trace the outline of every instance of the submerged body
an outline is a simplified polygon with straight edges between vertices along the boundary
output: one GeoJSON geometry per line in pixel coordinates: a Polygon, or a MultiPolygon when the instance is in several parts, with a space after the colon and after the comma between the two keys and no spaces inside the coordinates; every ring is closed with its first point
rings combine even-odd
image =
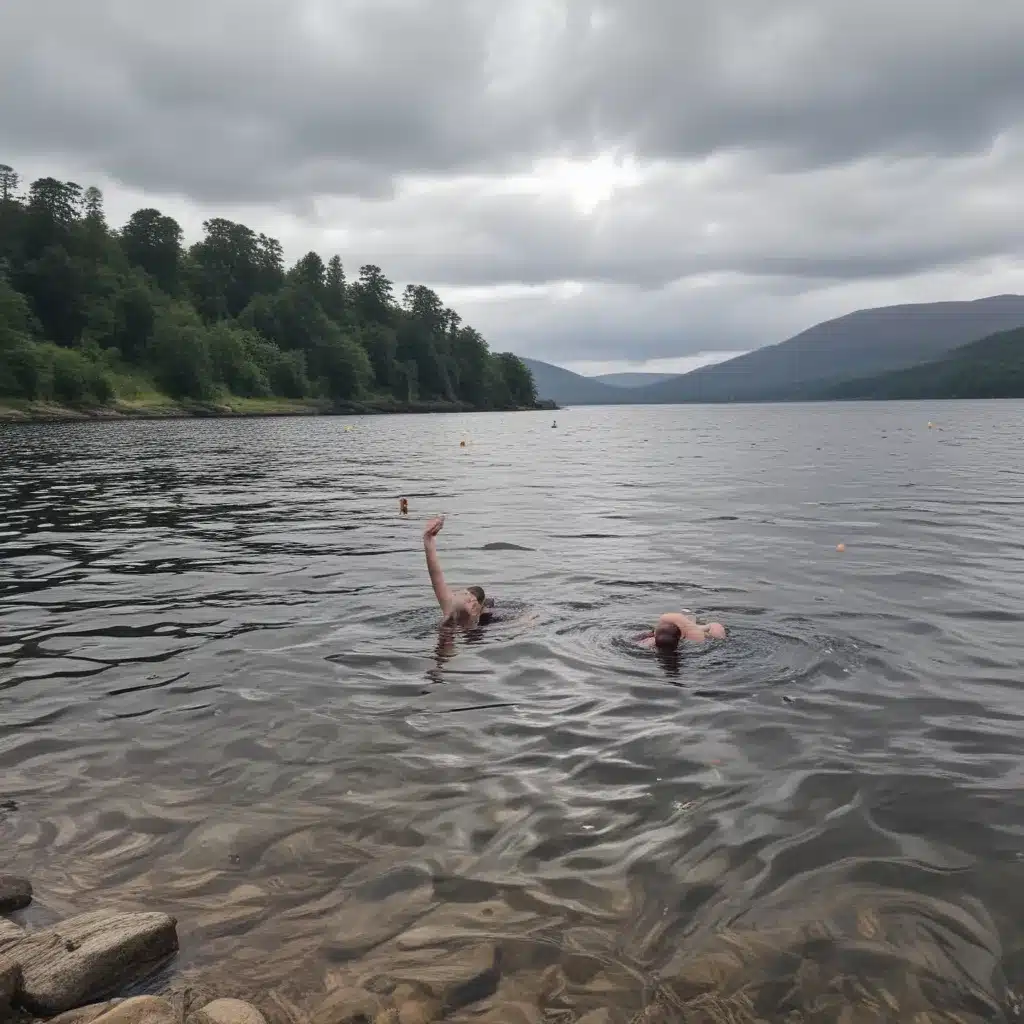
{"type": "Polygon", "coordinates": [[[641,635],[637,642],[644,647],[661,650],[675,650],[681,642],[703,643],[708,639],[726,639],[726,628],[718,622],[702,625],[688,614],[672,612],[660,616],[654,629],[641,635]]]}

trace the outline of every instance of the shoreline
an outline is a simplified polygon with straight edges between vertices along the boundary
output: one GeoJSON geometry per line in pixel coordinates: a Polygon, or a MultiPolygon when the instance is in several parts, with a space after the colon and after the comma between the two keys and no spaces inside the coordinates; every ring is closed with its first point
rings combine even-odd
{"type": "Polygon", "coordinates": [[[232,399],[223,403],[175,402],[169,399],[165,402],[117,402],[109,406],[73,406],[59,403],[0,401],[0,424],[20,424],[212,418],[229,418],[465,413],[496,411],[518,412],[529,411],[551,411],[560,408],[553,403],[540,402],[532,408],[523,407],[507,410],[486,410],[464,403],[430,402],[396,402],[384,400],[333,403],[329,401],[308,399],[232,399]]]}

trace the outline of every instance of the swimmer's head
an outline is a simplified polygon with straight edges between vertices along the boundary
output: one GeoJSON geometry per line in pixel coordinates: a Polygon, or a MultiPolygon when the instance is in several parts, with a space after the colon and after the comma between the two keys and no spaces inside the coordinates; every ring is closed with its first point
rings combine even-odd
{"type": "Polygon", "coordinates": [[[485,595],[483,589],[476,585],[458,593],[455,597],[449,619],[460,626],[476,626],[485,607],[485,595]]]}
{"type": "Polygon", "coordinates": [[[682,632],[678,626],[669,622],[659,622],[654,633],[654,640],[656,649],[663,651],[671,651],[677,648],[682,636],[682,632]]]}

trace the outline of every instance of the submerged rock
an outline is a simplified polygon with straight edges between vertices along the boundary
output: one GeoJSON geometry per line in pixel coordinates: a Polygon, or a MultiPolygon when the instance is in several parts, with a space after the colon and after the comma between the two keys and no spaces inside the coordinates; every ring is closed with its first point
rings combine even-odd
{"type": "Polygon", "coordinates": [[[50,1016],[92,1002],[117,989],[129,985],[143,977],[159,962],[178,950],[174,919],[162,913],[122,913],[98,911],[77,916],[43,931],[26,935],[0,952],[0,971],[14,965],[20,966],[23,980],[20,1003],[35,1014],[50,1016]]]}
{"type": "Polygon", "coordinates": [[[403,933],[436,905],[431,872],[417,865],[404,865],[370,877],[354,888],[348,900],[333,916],[330,926],[332,935],[325,945],[325,951],[332,960],[340,962],[358,958],[387,941],[403,933]]]}
{"type": "Polygon", "coordinates": [[[16,1002],[20,992],[22,979],[20,967],[13,965],[0,972],[0,1020],[5,1020],[11,1015],[13,1006],[16,1002]]]}
{"type": "Polygon", "coordinates": [[[190,1015],[189,1021],[193,1021],[197,1024],[266,1024],[266,1020],[261,1012],[248,1003],[241,1000],[228,998],[221,998],[210,1002],[195,1014],[190,1015]]]}
{"type": "Polygon", "coordinates": [[[0,875],[0,913],[8,913],[22,909],[28,906],[32,902],[33,890],[31,884],[28,880],[16,876],[0,875]]]}
{"type": "Polygon", "coordinates": [[[172,1005],[167,1000],[152,996],[141,996],[120,1001],[111,1009],[94,1020],[94,1024],[178,1024],[178,1017],[172,1005]]]}
{"type": "Polygon", "coordinates": [[[381,998],[361,988],[353,987],[341,987],[331,991],[312,1016],[312,1024],[371,1024],[384,1007],[381,998]]]}
{"type": "Polygon", "coordinates": [[[446,1014],[487,998],[495,993],[501,978],[502,957],[500,948],[490,943],[482,943],[461,948],[418,969],[415,977],[400,979],[423,986],[440,1005],[442,1011],[446,1014]]]}
{"type": "Polygon", "coordinates": [[[99,1003],[91,1004],[67,1011],[49,1020],[46,1024],[90,1024],[98,1018],[124,1001],[120,999],[114,999],[99,1003]]]}

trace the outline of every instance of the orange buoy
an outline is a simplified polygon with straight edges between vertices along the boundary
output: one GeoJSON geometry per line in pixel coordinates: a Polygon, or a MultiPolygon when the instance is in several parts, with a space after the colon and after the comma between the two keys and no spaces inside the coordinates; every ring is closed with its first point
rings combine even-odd
{"type": "Polygon", "coordinates": [[[846,548],[845,543],[839,543],[836,548],[837,552],[841,553],[845,552],[846,548]]]}
{"type": "Polygon", "coordinates": [[[400,499],[399,504],[400,513],[404,515],[408,513],[408,500],[404,497],[400,499]]]}

